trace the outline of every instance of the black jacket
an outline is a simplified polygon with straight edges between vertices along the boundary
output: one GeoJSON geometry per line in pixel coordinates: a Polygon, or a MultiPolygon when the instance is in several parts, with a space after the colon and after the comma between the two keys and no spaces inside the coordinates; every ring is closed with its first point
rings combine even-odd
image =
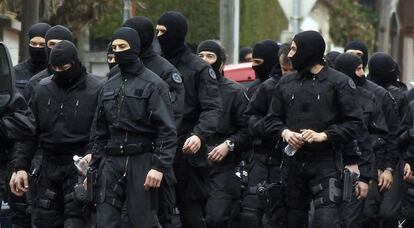
{"type": "MultiPolygon", "coordinates": [[[[172,106],[173,104],[174,117],[177,128],[181,124],[183,116],[185,94],[185,90],[182,81],[182,77],[176,68],[164,58],[152,51],[152,46],[146,50],[140,53],[140,58],[146,68],[147,68],[163,79],[169,86],[169,91],[170,91],[172,106]]],[[[107,76],[109,78],[121,73],[120,72],[118,65],[111,69],[107,76]]]]}
{"type": "MultiPolygon", "coordinates": [[[[364,122],[360,135],[350,143],[345,144],[343,156],[344,158],[344,165],[358,164],[360,172],[360,180],[367,182],[372,178],[374,173],[376,173],[377,168],[375,165],[375,152],[382,149],[385,145],[385,140],[388,134],[388,130],[383,113],[376,101],[375,95],[371,92],[359,86],[357,88],[357,101],[363,112],[364,122]]],[[[382,155],[378,155],[379,158],[382,155]]]]}
{"type": "Polygon", "coordinates": [[[155,143],[155,150],[152,157],[152,168],[164,173],[171,168],[175,153],[177,140],[176,129],[173,117],[172,106],[169,95],[168,85],[156,75],[145,67],[142,67],[135,77],[125,77],[118,74],[107,81],[99,95],[98,106],[95,119],[96,129],[92,140],[94,144],[92,150],[94,160],[98,159],[105,151],[105,146],[117,146],[140,143],[155,143]]]}
{"type": "Polygon", "coordinates": [[[386,142],[382,152],[376,151],[376,158],[377,168],[382,170],[388,167],[395,168],[398,161],[398,156],[399,152],[397,143],[400,124],[399,115],[396,108],[396,104],[391,94],[387,90],[371,81],[366,80],[361,86],[374,94],[376,98],[377,103],[384,116],[386,125],[388,128],[388,134],[386,139],[385,137],[386,142]]]}
{"type": "Polygon", "coordinates": [[[218,81],[219,91],[223,106],[223,112],[218,122],[216,129],[216,133],[214,134],[207,140],[210,145],[218,145],[222,143],[227,139],[233,142],[235,146],[233,152],[229,152],[228,156],[224,159],[223,163],[229,163],[238,161],[240,158],[240,153],[245,150],[246,146],[249,147],[249,138],[247,130],[247,116],[245,112],[248,102],[248,100],[245,87],[227,78],[221,77],[218,81]]]}
{"type": "Polygon", "coordinates": [[[278,141],[278,137],[270,137],[265,133],[264,124],[264,118],[267,114],[269,110],[272,98],[273,92],[276,86],[280,79],[281,75],[274,75],[258,86],[249,103],[247,108],[246,113],[249,117],[248,125],[249,129],[249,133],[252,137],[255,150],[254,153],[269,153],[274,157],[282,158],[280,153],[273,153],[278,141]]]}
{"type": "Polygon", "coordinates": [[[24,87],[23,95],[26,100],[30,106],[31,101],[30,100],[30,99],[33,95],[37,86],[41,80],[52,75],[52,73],[49,69],[45,69],[41,71],[33,76],[27,83],[25,89],[24,87]]]}
{"type": "Polygon", "coordinates": [[[265,132],[268,137],[280,137],[283,130],[288,129],[299,133],[301,129],[311,129],[317,132],[325,132],[329,140],[321,143],[305,144],[300,150],[307,151],[328,152],[337,147],[356,138],[359,132],[359,128],[363,123],[361,110],[355,101],[356,99],[356,87],[352,80],[343,74],[325,65],[322,70],[316,75],[300,73],[286,77],[282,77],[275,89],[269,112],[264,121],[265,132]]]}
{"type": "MultiPolygon", "coordinates": [[[[94,76],[88,73],[84,69],[82,74],[74,85],[65,90],[58,88],[52,79],[53,76],[42,79],[39,83],[31,99],[30,106],[36,119],[36,136],[31,144],[31,149],[25,154],[19,154],[16,163],[16,169],[21,169],[28,170],[35,151],[39,147],[44,151],[55,156],[65,155],[66,157],[70,157],[74,151],[82,151],[84,154],[90,146],[88,146],[93,118],[96,110],[99,90],[102,86],[102,82],[94,76]]],[[[49,154],[43,153],[44,158],[49,154]]]]}
{"type": "Polygon", "coordinates": [[[40,69],[33,64],[29,58],[15,66],[14,67],[15,74],[16,80],[16,87],[21,94],[23,94],[23,92],[31,77],[45,69],[40,69]]]}
{"type": "Polygon", "coordinates": [[[178,128],[178,135],[189,135],[192,133],[198,136],[203,141],[215,132],[218,121],[222,111],[222,104],[218,90],[216,76],[212,68],[207,63],[191,52],[191,50],[187,47],[171,59],[168,59],[177,69],[182,75],[185,89],[185,104],[182,123],[178,128]]]}

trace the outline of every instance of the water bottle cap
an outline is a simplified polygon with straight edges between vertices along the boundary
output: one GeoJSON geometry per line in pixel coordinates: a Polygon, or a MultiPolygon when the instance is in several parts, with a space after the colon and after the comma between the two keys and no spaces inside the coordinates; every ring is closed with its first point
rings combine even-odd
{"type": "Polygon", "coordinates": [[[73,158],[74,161],[78,161],[80,158],[78,155],[74,155],[73,158]]]}

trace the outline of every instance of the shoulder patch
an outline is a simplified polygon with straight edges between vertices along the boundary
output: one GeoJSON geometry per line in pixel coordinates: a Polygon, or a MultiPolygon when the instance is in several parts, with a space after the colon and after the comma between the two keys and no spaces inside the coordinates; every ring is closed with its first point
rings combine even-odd
{"type": "Polygon", "coordinates": [[[356,88],[356,86],[353,80],[351,79],[348,80],[348,85],[353,89],[355,90],[356,88]]]}
{"type": "Polygon", "coordinates": [[[216,78],[217,78],[215,73],[213,69],[209,68],[209,74],[212,79],[216,80],[216,78]]]}
{"type": "Polygon", "coordinates": [[[174,73],[171,74],[171,77],[174,82],[178,84],[181,84],[182,82],[182,78],[179,74],[174,72],[174,73]]]}

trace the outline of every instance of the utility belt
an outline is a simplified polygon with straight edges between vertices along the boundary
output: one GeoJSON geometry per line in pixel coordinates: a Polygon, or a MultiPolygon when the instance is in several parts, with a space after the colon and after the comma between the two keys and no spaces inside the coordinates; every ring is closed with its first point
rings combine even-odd
{"type": "Polygon", "coordinates": [[[155,144],[153,143],[135,143],[137,144],[117,145],[110,145],[105,147],[105,153],[106,155],[115,156],[126,156],[140,154],[148,153],[152,153],[155,149],[155,144]]]}

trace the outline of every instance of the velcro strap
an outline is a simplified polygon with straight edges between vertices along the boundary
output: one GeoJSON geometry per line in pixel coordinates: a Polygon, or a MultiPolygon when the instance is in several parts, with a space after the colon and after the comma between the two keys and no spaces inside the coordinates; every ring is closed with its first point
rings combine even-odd
{"type": "Polygon", "coordinates": [[[109,203],[113,206],[119,209],[122,209],[123,207],[123,203],[120,201],[114,198],[110,199],[109,203]]]}
{"type": "Polygon", "coordinates": [[[51,200],[55,200],[56,198],[56,196],[57,194],[49,189],[46,189],[44,193],[44,194],[47,198],[51,200]]]}
{"type": "Polygon", "coordinates": [[[311,189],[312,194],[315,195],[321,191],[323,190],[323,188],[322,184],[317,184],[319,185],[312,186],[311,189]]]}
{"type": "Polygon", "coordinates": [[[40,199],[38,201],[38,206],[43,208],[46,209],[50,209],[51,203],[51,201],[50,200],[40,199]]]}

